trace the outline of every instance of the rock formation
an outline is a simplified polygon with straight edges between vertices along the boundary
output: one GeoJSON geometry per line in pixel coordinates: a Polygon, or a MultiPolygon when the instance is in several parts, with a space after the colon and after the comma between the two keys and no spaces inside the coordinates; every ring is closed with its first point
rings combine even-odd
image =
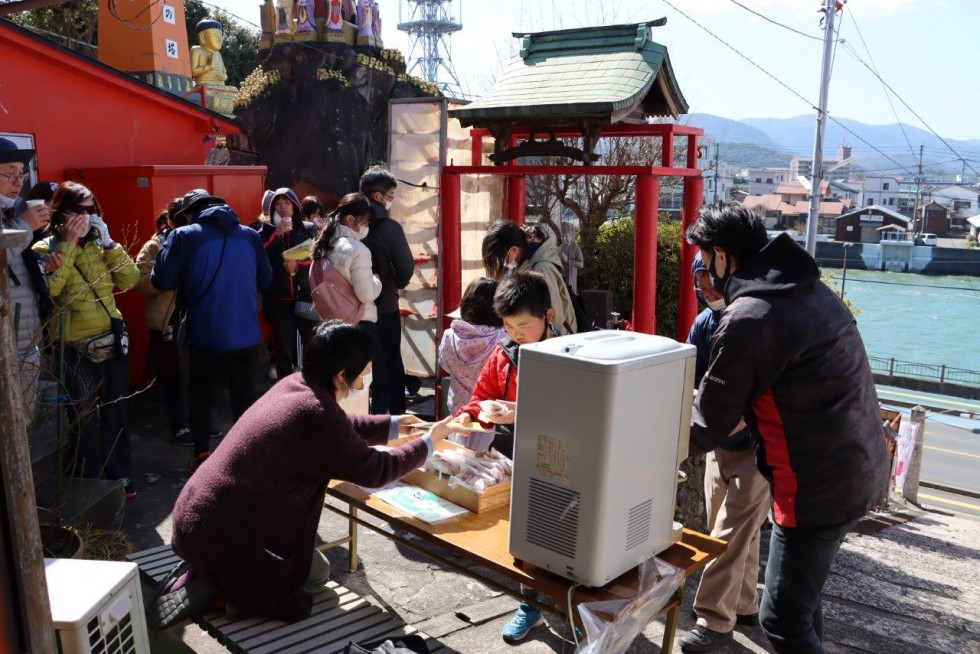
{"type": "Polygon", "coordinates": [[[397,51],[338,43],[309,43],[286,42],[275,44],[257,69],[243,82],[236,104],[235,117],[242,123],[243,135],[229,138],[230,164],[257,164],[268,166],[267,187],[298,186],[305,192],[316,192],[326,202],[356,189],[360,174],[369,164],[386,161],[388,149],[388,104],[391,99],[435,96],[439,94],[434,85],[406,75],[404,59],[397,51]]]}

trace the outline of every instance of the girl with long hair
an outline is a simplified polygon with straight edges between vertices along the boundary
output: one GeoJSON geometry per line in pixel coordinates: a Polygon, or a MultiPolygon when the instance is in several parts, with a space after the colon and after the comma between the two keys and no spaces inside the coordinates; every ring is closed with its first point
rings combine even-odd
{"type": "Polygon", "coordinates": [[[357,323],[371,335],[375,348],[371,381],[371,414],[386,414],[389,408],[386,366],[377,324],[378,314],[375,301],[382,291],[382,283],[378,275],[373,273],[371,251],[361,242],[368,235],[374,214],[368,199],[361,193],[351,193],[344,196],[335,210],[328,214],[323,229],[314,245],[311,275],[311,294],[322,319],[338,318],[357,323]],[[348,315],[329,315],[342,300],[354,305],[348,315]],[[330,277],[338,275],[347,283],[331,282],[330,277]]]}

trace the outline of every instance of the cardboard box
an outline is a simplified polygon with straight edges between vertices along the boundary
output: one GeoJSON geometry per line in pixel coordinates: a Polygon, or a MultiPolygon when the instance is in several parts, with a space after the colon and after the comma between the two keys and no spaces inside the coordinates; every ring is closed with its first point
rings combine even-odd
{"type": "Polygon", "coordinates": [[[401,479],[406,483],[411,484],[429,491],[440,497],[465,508],[475,513],[482,513],[503,506],[509,505],[510,499],[511,482],[509,481],[489,487],[482,494],[463,487],[450,487],[448,478],[418,468],[401,479]]]}

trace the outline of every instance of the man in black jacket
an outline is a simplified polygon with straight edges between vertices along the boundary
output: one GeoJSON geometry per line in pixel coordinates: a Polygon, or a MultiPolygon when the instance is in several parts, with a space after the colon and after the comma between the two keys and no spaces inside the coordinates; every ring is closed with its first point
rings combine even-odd
{"type": "Polygon", "coordinates": [[[375,215],[370,227],[370,232],[363,242],[371,250],[373,269],[382,282],[382,290],[375,302],[378,310],[378,329],[384,356],[386,371],[379,371],[375,364],[375,377],[386,374],[389,394],[388,412],[394,415],[404,414],[406,408],[405,389],[405,373],[401,355],[402,324],[399,309],[399,290],[407,286],[414,272],[414,259],[402,226],[390,217],[389,212],[394,200],[397,180],[387,169],[375,167],[365,172],[360,179],[360,192],[370,199],[375,215]]]}
{"type": "Polygon", "coordinates": [[[704,209],[687,233],[688,242],[699,247],[715,287],[725,294],[726,307],[715,334],[709,367],[701,382],[692,415],[690,450],[692,455],[715,450],[743,417],[755,437],[759,470],[770,481],[775,519],[760,615],[762,624],[777,653],[823,654],[821,592],[842,539],[860,517],[873,507],[890,474],[875,388],[867,356],[853,316],[837,295],[822,283],[815,261],[785,233],[769,242],[762,220],[749,209],[739,208],[704,209]]]}

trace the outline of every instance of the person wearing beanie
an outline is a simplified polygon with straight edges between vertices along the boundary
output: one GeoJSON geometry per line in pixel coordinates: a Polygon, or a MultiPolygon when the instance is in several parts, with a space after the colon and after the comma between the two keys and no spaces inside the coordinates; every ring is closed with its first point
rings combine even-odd
{"type": "Polygon", "coordinates": [[[270,199],[271,221],[260,225],[258,231],[273,272],[272,284],[263,298],[263,311],[272,331],[275,352],[277,377],[281,379],[289,375],[299,364],[297,357],[297,333],[305,346],[308,341],[315,322],[296,313],[296,302],[312,304],[309,282],[309,270],[312,262],[309,258],[298,261],[284,259],[283,254],[288,249],[316,238],[317,231],[314,224],[301,219],[302,207],[298,197],[291,189],[283,187],[274,191],[270,199]]]}

